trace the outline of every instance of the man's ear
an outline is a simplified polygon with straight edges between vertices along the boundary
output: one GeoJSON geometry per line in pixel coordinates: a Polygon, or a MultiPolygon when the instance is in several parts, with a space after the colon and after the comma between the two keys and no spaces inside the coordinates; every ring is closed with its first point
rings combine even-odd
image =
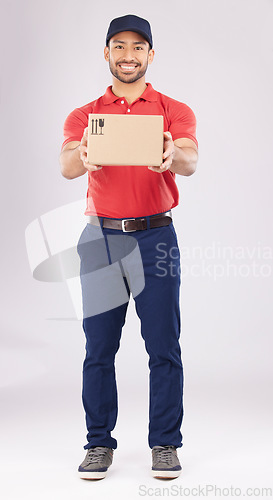
{"type": "Polygon", "coordinates": [[[104,57],[107,62],[109,62],[109,48],[107,45],[104,49],[104,57]]]}
{"type": "Polygon", "coordinates": [[[148,64],[151,64],[154,58],[155,51],[153,50],[155,49],[151,49],[149,52],[148,57],[148,64]]]}

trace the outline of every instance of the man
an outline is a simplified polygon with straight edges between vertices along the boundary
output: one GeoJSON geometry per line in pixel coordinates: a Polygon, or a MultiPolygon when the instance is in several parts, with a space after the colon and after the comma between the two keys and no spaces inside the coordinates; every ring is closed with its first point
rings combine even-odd
{"type": "MultiPolygon", "coordinates": [[[[141,321],[141,332],[149,357],[150,379],[149,433],[149,445],[152,450],[152,476],[159,478],[175,478],[180,474],[181,468],[176,449],[182,446],[182,436],[180,430],[183,414],[182,394],[183,390],[183,372],[179,342],[180,332],[179,290],[180,284],[179,251],[176,234],[172,221],[171,209],[178,205],[178,191],[175,181],[175,174],[190,176],[195,171],[198,157],[195,116],[189,107],[154,90],[150,83],[145,83],[145,74],[154,57],[153,41],[150,25],[146,20],[134,15],[127,15],[111,21],[107,34],[104,55],[112,74],[112,84],[103,96],[80,108],[75,109],[67,118],[64,127],[64,141],[60,157],[61,171],[64,177],[72,179],[88,172],[87,214],[88,222],[79,241],[78,249],[81,259],[81,277],[84,308],[93,303],[96,293],[90,294],[86,276],[112,262],[109,250],[109,240],[114,237],[121,243],[126,231],[133,237],[140,252],[145,280],[144,289],[134,297],[137,314],[141,321]],[[87,126],[89,113],[96,113],[160,115],[164,117],[164,150],[161,167],[119,166],[97,166],[87,163],[87,126]],[[159,250],[164,248],[165,268],[160,270],[157,262],[159,250]],[[89,246],[100,240],[97,231],[101,231],[103,242],[108,246],[103,257],[103,247],[89,246]]],[[[117,448],[117,441],[111,435],[117,416],[117,393],[114,364],[129,299],[119,305],[97,313],[84,313],[83,326],[86,337],[86,356],[83,368],[83,403],[86,414],[87,433],[86,456],[79,468],[80,477],[86,479],[97,479],[104,478],[112,462],[113,450],[117,448]]],[[[132,277],[129,269],[123,276],[129,296],[132,277]]]]}

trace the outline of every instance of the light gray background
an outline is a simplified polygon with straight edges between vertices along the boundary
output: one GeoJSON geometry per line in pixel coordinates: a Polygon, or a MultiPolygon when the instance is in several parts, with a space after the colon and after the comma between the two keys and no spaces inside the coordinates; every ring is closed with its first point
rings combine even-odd
{"type": "Polygon", "coordinates": [[[5,1],[1,0],[1,242],[1,393],[2,403],[1,446],[3,479],[1,485],[4,499],[80,499],[128,496],[139,499],[139,485],[170,489],[173,484],[188,487],[211,484],[220,487],[272,487],[272,259],[256,257],[266,247],[272,250],[272,175],[273,2],[269,0],[175,0],[151,2],[140,0],[135,4],[122,1],[47,0],[5,1]],[[181,294],[183,328],[181,340],[185,373],[184,447],[178,452],[185,468],[181,477],[170,484],[149,478],[150,452],[147,442],[148,406],[148,360],[139,331],[139,322],[131,302],[116,363],[120,406],[118,421],[114,435],[120,443],[106,481],[94,483],[79,481],[76,470],[83,457],[86,431],[81,401],[81,372],[84,353],[84,340],[80,322],[76,319],[66,285],[33,281],[28,264],[24,236],[26,226],[43,213],[84,197],[87,186],[86,177],[67,182],[59,173],[58,157],[62,140],[62,125],[69,112],[103,94],[111,79],[103,54],[106,31],[111,18],[132,13],[148,18],[152,25],[156,57],[146,76],[156,89],[189,105],[197,116],[200,157],[197,172],[190,178],[177,177],[181,203],[173,212],[180,246],[192,252],[195,247],[202,247],[201,260],[191,255],[184,260],[185,270],[201,269],[201,263],[222,266],[223,277],[215,279],[207,273],[185,273],[181,294]],[[226,247],[231,247],[237,277],[227,271],[226,247]],[[249,269],[254,260],[259,267],[261,275],[241,277],[242,267],[249,269]],[[215,244],[220,256],[211,259],[208,249],[215,244]],[[235,258],[239,246],[243,248],[243,259],[235,258]],[[260,270],[267,265],[268,275],[263,277],[260,270]]]}

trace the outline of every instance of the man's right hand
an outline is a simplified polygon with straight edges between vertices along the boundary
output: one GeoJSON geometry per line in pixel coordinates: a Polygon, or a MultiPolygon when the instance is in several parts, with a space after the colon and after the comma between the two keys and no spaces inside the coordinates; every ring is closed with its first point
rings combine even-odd
{"type": "Polygon", "coordinates": [[[101,169],[102,167],[103,166],[99,166],[91,165],[87,160],[87,144],[88,132],[88,128],[87,126],[84,130],[84,133],[80,143],[78,147],[80,152],[80,158],[82,161],[85,168],[89,171],[96,171],[101,169]]]}

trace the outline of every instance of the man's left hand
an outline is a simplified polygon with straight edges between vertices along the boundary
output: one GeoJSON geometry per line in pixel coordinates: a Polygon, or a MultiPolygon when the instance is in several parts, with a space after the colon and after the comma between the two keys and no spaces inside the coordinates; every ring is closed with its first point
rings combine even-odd
{"type": "Polygon", "coordinates": [[[161,173],[167,170],[171,167],[173,161],[173,157],[175,152],[175,148],[171,133],[169,132],[164,132],[164,145],[163,160],[162,164],[158,167],[153,166],[149,167],[148,168],[153,171],[159,173],[161,173]]]}

